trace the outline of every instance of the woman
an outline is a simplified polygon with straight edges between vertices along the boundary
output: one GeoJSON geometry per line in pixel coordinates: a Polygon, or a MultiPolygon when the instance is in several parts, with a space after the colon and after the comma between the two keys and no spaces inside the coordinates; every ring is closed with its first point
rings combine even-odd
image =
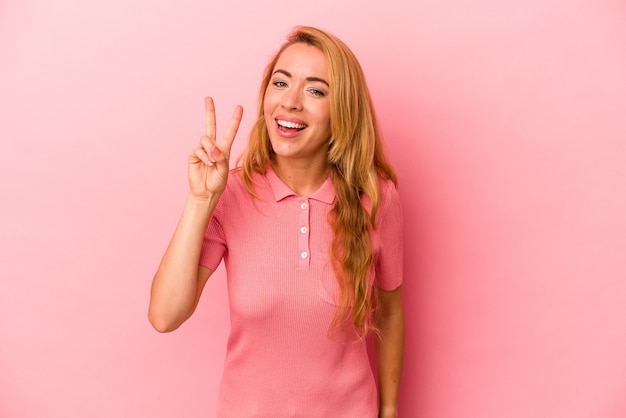
{"type": "Polygon", "coordinates": [[[231,316],[231,328],[218,406],[218,417],[395,417],[403,355],[404,323],[402,304],[402,219],[395,174],[385,158],[363,72],[351,51],[337,38],[313,27],[298,27],[266,68],[260,94],[258,118],[239,168],[229,170],[229,155],[243,112],[238,105],[221,142],[216,139],[214,101],[206,99],[206,133],[189,158],[190,193],[177,229],[154,277],[148,319],[159,332],[176,330],[194,312],[205,284],[223,258],[226,265],[231,316]],[[364,339],[370,333],[376,335],[378,390],[371,371],[364,339]]]}

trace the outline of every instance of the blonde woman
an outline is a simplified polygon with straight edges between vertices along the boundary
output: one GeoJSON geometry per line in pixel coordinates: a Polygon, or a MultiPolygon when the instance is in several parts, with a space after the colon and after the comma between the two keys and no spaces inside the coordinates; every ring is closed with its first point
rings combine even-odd
{"type": "Polygon", "coordinates": [[[214,103],[206,98],[206,133],[189,158],[189,196],[179,223],[153,280],[149,311],[149,320],[160,333],[174,330],[193,314],[206,282],[223,259],[227,272],[231,326],[218,404],[218,417],[336,417],[341,418],[396,417],[404,341],[404,318],[402,302],[402,217],[394,171],[384,156],[377,123],[361,67],[349,48],[333,35],[312,27],[297,27],[266,68],[260,92],[258,118],[238,168],[229,169],[230,152],[242,115],[242,107],[237,107],[221,142],[216,137],[214,103]],[[378,386],[370,367],[365,340],[370,333],[376,340],[378,386]]]}

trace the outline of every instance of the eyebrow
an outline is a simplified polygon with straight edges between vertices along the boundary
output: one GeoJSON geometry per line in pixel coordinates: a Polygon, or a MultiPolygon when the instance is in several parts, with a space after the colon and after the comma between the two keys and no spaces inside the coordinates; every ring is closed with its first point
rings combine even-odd
{"type": "MultiPolygon", "coordinates": [[[[306,79],[307,81],[316,82],[320,82],[324,84],[328,87],[329,87],[329,83],[325,80],[321,78],[317,77],[307,77],[306,79]]],[[[290,78],[292,78],[292,75],[288,71],[280,69],[276,69],[272,74],[273,75],[277,73],[281,73],[290,78]]]]}

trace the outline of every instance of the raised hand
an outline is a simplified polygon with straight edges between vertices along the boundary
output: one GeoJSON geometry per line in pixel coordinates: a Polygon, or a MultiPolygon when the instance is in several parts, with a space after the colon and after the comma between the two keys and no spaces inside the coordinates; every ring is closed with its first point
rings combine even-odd
{"type": "Polygon", "coordinates": [[[229,160],[231,148],[242,118],[243,109],[240,105],[235,108],[233,115],[221,141],[217,143],[216,136],[216,122],[214,101],[208,96],[205,100],[206,114],[206,132],[200,139],[200,145],[193,150],[188,160],[188,177],[191,195],[197,198],[207,198],[221,194],[225,187],[229,169],[229,160]]]}

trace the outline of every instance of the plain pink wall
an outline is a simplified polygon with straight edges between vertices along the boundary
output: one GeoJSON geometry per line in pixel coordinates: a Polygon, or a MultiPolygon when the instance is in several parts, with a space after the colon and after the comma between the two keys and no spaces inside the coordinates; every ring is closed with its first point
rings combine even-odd
{"type": "Polygon", "coordinates": [[[247,110],[235,150],[243,149],[253,117],[262,68],[287,31],[296,24],[313,24],[334,32],[352,47],[365,68],[392,159],[398,167],[406,219],[406,257],[407,350],[400,416],[429,418],[626,417],[626,58],[626,7],[619,1],[402,1],[378,2],[324,0],[305,2],[115,0],[106,2],[2,0],[0,10],[0,416],[10,418],[210,417],[215,407],[228,324],[223,270],[210,280],[196,315],[176,333],[161,336],[151,329],[146,318],[149,284],[182,208],[186,192],[186,157],[203,131],[203,95],[214,95],[222,125],[238,102],[247,110]]]}

